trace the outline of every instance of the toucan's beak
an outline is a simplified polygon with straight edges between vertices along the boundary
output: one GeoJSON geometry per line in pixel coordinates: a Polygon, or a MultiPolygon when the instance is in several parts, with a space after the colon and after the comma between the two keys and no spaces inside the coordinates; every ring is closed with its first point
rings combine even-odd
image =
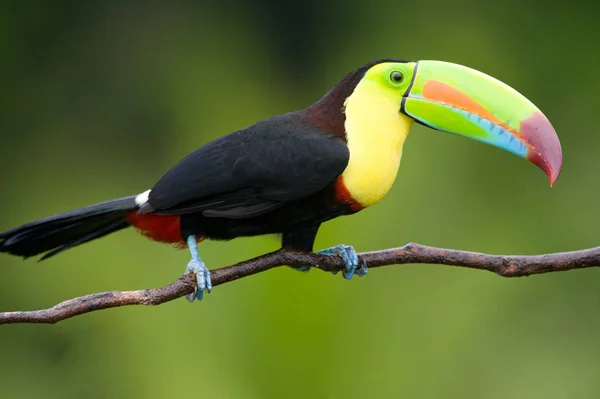
{"type": "Polygon", "coordinates": [[[525,158],[539,167],[546,173],[552,186],[560,174],[562,164],[562,152],[559,140],[552,125],[540,110],[525,97],[507,85],[483,73],[460,65],[437,61],[419,61],[415,68],[411,83],[403,98],[401,111],[422,124],[438,130],[453,133],[490,144],[525,158]]]}

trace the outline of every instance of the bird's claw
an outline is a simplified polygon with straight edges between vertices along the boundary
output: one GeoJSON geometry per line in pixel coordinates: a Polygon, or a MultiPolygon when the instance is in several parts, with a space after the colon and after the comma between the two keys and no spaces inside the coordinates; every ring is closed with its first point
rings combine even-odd
{"type": "Polygon", "coordinates": [[[211,274],[208,269],[201,260],[197,259],[192,259],[187,266],[184,274],[188,274],[193,273],[196,275],[197,284],[194,289],[194,292],[186,295],[186,299],[190,302],[192,302],[197,298],[198,300],[202,300],[204,292],[210,293],[212,289],[211,274]]]}
{"type": "Polygon", "coordinates": [[[310,266],[292,266],[293,269],[300,272],[309,272],[312,267],[310,266]]]}
{"type": "Polygon", "coordinates": [[[363,277],[367,275],[368,271],[368,269],[366,261],[363,259],[359,259],[359,265],[355,272],[359,277],[363,277]]]}
{"type": "MultiPolygon", "coordinates": [[[[345,268],[343,272],[343,278],[350,280],[355,274],[361,277],[365,276],[368,271],[366,262],[358,257],[357,253],[353,247],[341,244],[334,247],[323,250],[318,252],[319,254],[336,255],[340,256],[345,261],[345,268]]],[[[333,272],[333,274],[337,274],[337,272],[333,272]]]]}

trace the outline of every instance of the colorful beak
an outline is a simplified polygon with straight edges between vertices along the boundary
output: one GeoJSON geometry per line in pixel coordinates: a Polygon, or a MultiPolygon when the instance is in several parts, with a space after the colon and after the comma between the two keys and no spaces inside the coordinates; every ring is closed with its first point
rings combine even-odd
{"type": "Polygon", "coordinates": [[[532,162],[544,171],[553,185],[560,173],[562,165],[562,152],[559,140],[550,122],[536,106],[518,92],[502,82],[483,73],[461,65],[437,61],[419,61],[415,68],[411,83],[403,98],[401,111],[418,122],[434,129],[456,134],[487,143],[513,153],[532,162]]]}

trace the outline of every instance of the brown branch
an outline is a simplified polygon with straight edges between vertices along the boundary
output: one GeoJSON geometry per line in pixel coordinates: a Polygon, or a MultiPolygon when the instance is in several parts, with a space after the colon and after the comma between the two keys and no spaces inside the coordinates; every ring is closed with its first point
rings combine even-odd
{"type": "MultiPolygon", "coordinates": [[[[570,252],[530,256],[501,256],[456,250],[438,248],[410,243],[403,247],[359,254],[371,269],[377,267],[398,264],[421,263],[451,265],[490,271],[504,277],[514,277],[600,266],[600,247],[570,252]]],[[[79,315],[103,309],[133,305],[158,305],[178,298],[194,291],[195,277],[191,275],[185,275],[169,285],[160,288],[131,291],[115,291],[92,294],[68,300],[48,309],[29,311],[0,312],[0,324],[27,323],[55,323],[79,315]]],[[[343,270],[344,264],[342,259],[334,256],[284,250],[280,250],[238,264],[218,269],[212,271],[212,283],[216,286],[284,265],[295,266],[313,265],[321,270],[331,272],[343,270]]]]}

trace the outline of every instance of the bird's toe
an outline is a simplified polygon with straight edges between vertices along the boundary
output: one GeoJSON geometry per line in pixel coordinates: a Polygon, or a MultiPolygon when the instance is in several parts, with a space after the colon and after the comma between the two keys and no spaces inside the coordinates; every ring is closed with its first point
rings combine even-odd
{"type": "Polygon", "coordinates": [[[361,277],[367,274],[367,270],[366,263],[358,257],[356,250],[351,246],[341,244],[318,252],[320,254],[336,255],[341,257],[344,261],[345,267],[342,274],[344,278],[350,280],[355,274],[361,277]]]}
{"type": "Polygon", "coordinates": [[[186,299],[192,303],[197,297],[198,300],[202,300],[204,291],[210,293],[212,289],[212,285],[211,276],[210,272],[203,262],[197,259],[192,259],[188,264],[185,271],[185,274],[194,273],[196,277],[197,284],[193,293],[186,295],[186,299]]]}

